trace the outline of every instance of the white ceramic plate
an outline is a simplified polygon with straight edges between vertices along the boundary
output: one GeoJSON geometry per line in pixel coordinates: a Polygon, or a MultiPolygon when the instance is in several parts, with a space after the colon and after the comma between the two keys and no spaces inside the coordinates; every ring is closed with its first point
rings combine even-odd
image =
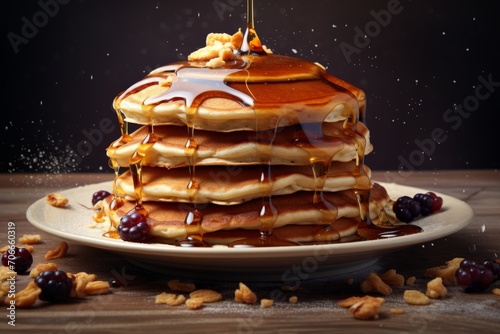
{"type": "MultiPolygon", "coordinates": [[[[149,244],[135,243],[104,237],[105,228],[92,228],[92,211],[84,207],[89,205],[93,193],[98,190],[112,189],[110,181],[70,189],[60,192],[69,199],[70,205],[66,208],[56,208],[47,204],[44,197],[30,206],[27,212],[27,219],[39,229],[63,239],[114,252],[123,256],[131,262],[145,269],[188,277],[221,280],[239,280],[252,281],[265,280],[286,282],[344,274],[362,269],[375,263],[383,256],[406,247],[434,240],[455,233],[468,225],[474,215],[470,206],[461,200],[442,194],[444,205],[440,212],[415,221],[414,224],[424,228],[422,233],[392,238],[324,245],[312,245],[281,247],[235,248],[190,248],[178,247],[162,244],[149,244]]],[[[379,182],[385,187],[392,198],[427,191],[422,189],[379,182]]]]}

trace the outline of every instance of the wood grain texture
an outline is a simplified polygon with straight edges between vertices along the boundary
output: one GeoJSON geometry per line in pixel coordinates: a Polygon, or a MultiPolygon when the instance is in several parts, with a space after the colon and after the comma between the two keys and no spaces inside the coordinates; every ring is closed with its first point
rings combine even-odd
{"type": "MultiPolygon", "coordinates": [[[[466,333],[479,330],[486,332],[498,331],[500,323],[500,296],[493,295],[490,289],[482,293],[466,294],[457,286],[448,287],[448,295],[425,306],[411,306],[404,303],[402,296],[405,289],[425,291],[428,278],[424,277],[425,269],[443,264],[456,256],[482,260],[488,258],[496,259],[500,253],[500,173],[495,170],[455,170],[451,171],[415,172],[407,176],[396,172],[374,172],[374,180],[387,181],[444,193],[463,200],[471,205],[476,214],[469,226],[453,235],[420,245],[413,246],[386,256],[369,268],[348,275],[299,282],[297,292],[281,291],[281,282],[262,282],[247,284],[260,298],[275,298],[274,306],[262,309],[259,304],[245,305],[234,302],[234,291],[238,286],[238,282],[220,282],[193,280],[197,287],[218,290],[225,298],[220,302],[207,304],[200,310],[189,310],[183,305],[174,307],[155,304],[155,295],[168,290],[167,283],[172,277],[146,271],[131,264],[125,259],[113,253],[69,242],[69,251],[66,257],[52,261],[68,272],[84,271],[96,274],[101,281],[121,277],[126,286],[113,288],[110,294],[89,297],[64,304],[50,304],[39,302],[32,308],[16,310],[16,328],[9,326],[6,307],[0,308],[0,331],[15,330],[24,332],[77,333],[108,333],[167,332],[186,333],[199,332],[222,333],[323,333],[334,329],[340,332],[364,330],[374,333],[396,332],[413,333],[443,332],[466,333]],[[337,306],[338,300],[355,295],[362,295],[358,285],[371,272],[381,273],[394,268],[405,277],[416,276],[415,285],[396,288],[386,299],[380,319],[372,321],[355,320],[347,310],[337,306]],[[403,308],[405,314],[397,315],[389,313],[390,308],[403,308]],[[298,297],[298,304],[288,303],[288,297],[293,294],[298,297]],[[351,277],[354,284],[347,284],[351,277]]],[[[46,262],[43,257],[47,251],[56,247],[61,240],[36,229],[26,220],[25,211],[35,201],[51,192],[113,179],[112,174],[69,174],[61,175],[25,174],[2,174],[0,178],[0,246],[7,245],[7,224],[10,220],[16,224],[16,236],[39,233],[44,243],[34,246],[34,264],[46,262]]],[[[16,279],[16,290],[22,289],[30,279],[26,274],[16,279]]],[[[500,281],[493,286],[500,289],[500,281]]]]}

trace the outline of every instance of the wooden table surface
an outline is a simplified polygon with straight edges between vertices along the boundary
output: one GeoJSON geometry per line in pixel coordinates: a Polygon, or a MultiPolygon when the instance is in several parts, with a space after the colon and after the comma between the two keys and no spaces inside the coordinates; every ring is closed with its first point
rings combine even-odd
{"type": "MultiPolygon", "coordinates": [[[[374,180],[389,181],[443,193],[465,201],[474,209],[476,215],[467,227],[449,236],[403,249],[385,256],[369,268],[347,275],[302,281],[298,290],[294,292],[298,297],[298,304],[291,304],[286,300],[279,300],[271,308],[261,308],[258,303],[254,305],[239,304],[234,301],[234,292],[239,282],[222,282],[193,279],[197,287],[217,290],[225,297],[221,302],[205,305],[201,310],[190,310],[183,306],[155,305],[155,295],[168,290],[167,281],[174,278],[189,280],[189,277],[174,277],[141,269],[120,256],[110,252],[71,242],[67,256],[53,261],[62,269],[69,272],[83,271],[96,274],[99,279],[107,281],[117,277],[124,279],[125,286],[112,288],[110,293],[89,297],[63,304],[52,304],[38,301],[32,308],[15,310],[15,327],[10,326],[6,306],[0,309],[0,332],[15,331],[31,333],[154,333],[158,332],[185,333],[200,332],[223,333],[321,333],[333,331],[342,332],[361,330],[377,333],[430,333],[434,332],[467,333],[480,330],[486,333],[500,333],[500,296],[491,293],[492,288],[500,288],[500,281],[483,293],[466,293],[458,286],[449,286],[446,298],[434,300],[428,306],[413,306],[405,304],[402,297],[405,289],[424,290],[429,279],[424,276],[425,268],[441,265],[457,256],[476,260],[497,259],[500,254],[500,173],[496,170],[419,171],[403,175],[393,172],[374,172],[374,180]],[[381,273],[389,269],[395,269],[405,277],[416,276],[416,284],[394,289],[392,294],[386,297],[379,320],[357,320],[346,310],[336,305],[339,300],[354,295],[363,295],[358,283],[371,272],[381,273]],[[403,308],[404,314],[396,315],[389,312],[390,308],[403,308]],[[346,284],[349,277],[354,278],[354,284],[346,284]]],[[[113,179],[111,174],[69,174],[61,175],[27,174],[2,174],[0,178],[0,245],[7,245],[7,223],[14,222],[17,239],[25,234],[40,234],[44,242],[34,246],[34,264],[47,262],[44,258],[45,253],[61,242],[59,238],[39,230],[30,224],[26,217],[26,211],[31,204],[48,193],[113,179]]],[[[254,282],[246,284],[261,298],[267,298],[270,292],[283,286],[281,282],[254,282]]],[[[29,275],[19,275],[15,284],[15,290],[23,289],[30,280],[29,275]]]]}

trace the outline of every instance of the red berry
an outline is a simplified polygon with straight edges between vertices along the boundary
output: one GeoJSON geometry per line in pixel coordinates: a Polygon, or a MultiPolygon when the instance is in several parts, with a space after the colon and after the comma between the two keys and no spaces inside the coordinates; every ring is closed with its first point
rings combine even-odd
{"type": "Polygon", "coordinates": [[[21,248],[16,247],[10,248],[4,252],[1,258],[2,260],[2,264],[12,270],[19,274],[23,274],[30,268],[33,262],[33,258],[30,252],[25,248],[21,248]]]}

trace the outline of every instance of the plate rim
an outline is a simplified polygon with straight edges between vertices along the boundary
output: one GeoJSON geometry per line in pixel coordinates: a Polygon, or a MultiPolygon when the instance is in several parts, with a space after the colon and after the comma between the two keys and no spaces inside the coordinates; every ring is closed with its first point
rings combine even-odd
{"type": "MultiPolygon", "coordinates": [[[[334,255],[352,255],[374,251],[381,251],[392,252],[402,248],[438,239],[455,233],[466,227],[472,220],[475,214],[471,206],[464,201],[442,193],[434,192],[439,196],[443,197],[445,210],[420,219],[413,223],[423,228],[423,232],[416,234],[385,239],[370,240],[327,244],[278,247],[231,248],[223,247],[201,248],[188,248],[158,243],[136,243],[102,237],[98,238],[87,235],[77,235],[52,228],[36,216],[35,211],[43,209],[48,205],[44,197],[39,199],[30,205],[26,212],[26,217],[31,224],[42,231],[66,240],[89,246],[121,253],[125,253],[137,255],[160,255],[178,257],[191,257],[204,258],[223,257],[227,259],[242,258],[260,258],[264,257],[283,258],[293,256],[308,256],[322,250],[330,251],[334,255]],[[465,213],[458,222],[441,229],[426,231],[425,222],[431,218],[435,219],[441,216],[447,216],[449,207],[461,206],[465,213]]],[[[83,192],[91,188],[110,189],[113,180],[77,186],[60,191],[62,195],[74,192],[83,192]]],[[[428,191],[421,188],[372,180],[374,183],[378,183],[386,188],[390,195],[396,189],[403,193],[409,192],[414,193],[428,191]]],[[[89,211],[89,223],[93,221],[89,211]]]]}

